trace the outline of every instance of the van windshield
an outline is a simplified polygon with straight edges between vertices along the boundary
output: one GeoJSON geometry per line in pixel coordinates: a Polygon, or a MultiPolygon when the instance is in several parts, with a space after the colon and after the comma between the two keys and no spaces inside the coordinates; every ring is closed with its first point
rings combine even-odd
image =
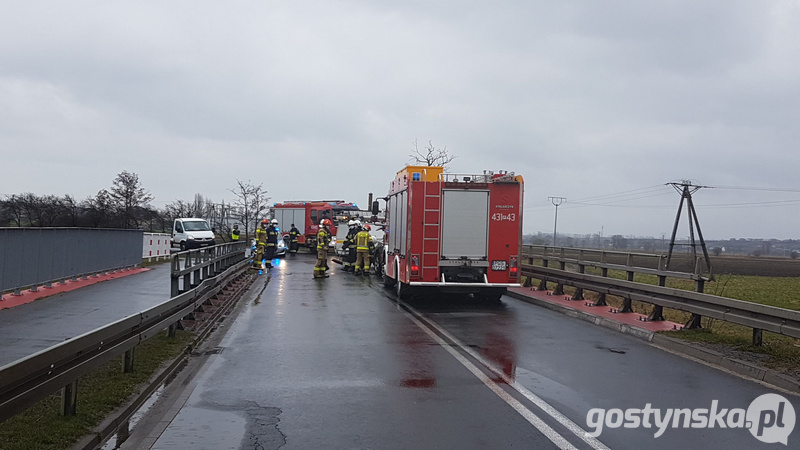
{"type": "Polygon", "coordinates": [[[183,223],[185,231],[210,231],[209,224],[205,221],[185,221],[183,223]]]}

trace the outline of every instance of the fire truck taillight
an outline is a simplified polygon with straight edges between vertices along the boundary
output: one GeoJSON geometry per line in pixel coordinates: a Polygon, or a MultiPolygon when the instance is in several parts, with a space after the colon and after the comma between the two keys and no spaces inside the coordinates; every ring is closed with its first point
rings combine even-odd
{"type": "Polygon", "coordinates": [[[410,275],[413,276],[418,276],[419,274],[419,255],[412,255],[411,258],[411,262],[410,275]]]}
{"type": "Polygon", "coordinates": [[[517,278],[518,274],[518,257],[516,256],[511,256],[509,262],[509,276],[512,278],[517,278]]]}

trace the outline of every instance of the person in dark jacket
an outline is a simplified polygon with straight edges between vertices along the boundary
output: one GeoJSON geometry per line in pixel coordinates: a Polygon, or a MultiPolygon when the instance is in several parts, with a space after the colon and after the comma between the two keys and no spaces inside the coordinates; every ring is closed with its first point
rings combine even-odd
{"type": "Polygon", "coordinates": [[[356,221],[351,219],[348,223],[349,229],[342,246],[346,253],[343,259],[343,270],[346,272],[353,272],[356,259],[356,248],[354,239],[356,235],[360,230],[356,221]]]}
{"type": "Polygon", "coordinates": [[[292,223],[291,228],[289,232],[290,245],[289,246],[290,254],[295,255],[299,247],[299,241],[300,231],[296,227],[294,223],[292,223]]]}
{"type": "Polygon", "coordinates": [[[274,256],[277,245],[278,237],[279,233],[277,225],[278,225],[278,221],[273,218],[266,230],[266,246],[264,255],[264,259],[267,259],[265,264],[267,268],[271,268],[272,266],[271,262],[274,256]]]}

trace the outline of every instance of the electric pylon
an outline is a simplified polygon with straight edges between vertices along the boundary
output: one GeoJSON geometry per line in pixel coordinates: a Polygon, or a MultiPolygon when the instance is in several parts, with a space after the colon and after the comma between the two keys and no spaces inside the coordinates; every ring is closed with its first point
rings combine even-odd
{"type": "Polygon", "coordinates": [[[684,180],[680,183],[674,182],[669,184],[681,194],[681,198],[674,225],[669,246],[669,250],[666,263],[665,270],[669,270],[673,249],[675,245],[687,245],[691,247],[693,265],[697,262],[697,248],[698,244],[695,239],[694,227],[696,227],[699,240],[699,244],[702,249],[709,275],[711,272],[711,264],[705,242],[702,234],[697,216],[692,199],[692,194],[698,190],[707,186],[700,186],[694,185],[688,180],[684,180]],[[689,223],[690,242],[687,244],[676,244],[675,241],[681,213],[683,206],[685,200],[687,204],[687,212],[689,223]]]}

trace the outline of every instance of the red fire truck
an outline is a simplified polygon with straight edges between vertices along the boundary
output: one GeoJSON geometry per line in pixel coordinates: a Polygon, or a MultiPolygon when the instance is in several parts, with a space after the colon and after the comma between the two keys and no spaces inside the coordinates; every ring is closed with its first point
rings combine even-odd
{"type": "MultiPolygon", "coordinates": [[[[329,219],[333,220],[334,214],[334,210],[333,205],[339,202],[317,201],[312,202],[299,201],[291,202],[277,203],[273,205],[273,216],[278,222],[278,226],[283,236],[287,235],[293,222],[300,232],[300,236],[297,242],[302,246],[306,246],[315,250],[316,242],[316,236],[319,229],[319,224],[322,219],[329,219]]],[[[335,223],[331,230],[333,236],[336,236],[337,228],[335,223]]]]}
{"type": "Polygon", "coordinates": [[[407,298],[411,290],[436,289],[442,292],[470,293],[480,300],[497,301],[509,287],[519,286],[518,269],[522,230],[523,178],[512,173],[486,171],[477,175],[443,173],[443,167],[408,166],[397,173],[390,186],[386,204],[386,223],[383,253],[383,282],[388,287],[395,287],[400,298],[407,298]]]}

